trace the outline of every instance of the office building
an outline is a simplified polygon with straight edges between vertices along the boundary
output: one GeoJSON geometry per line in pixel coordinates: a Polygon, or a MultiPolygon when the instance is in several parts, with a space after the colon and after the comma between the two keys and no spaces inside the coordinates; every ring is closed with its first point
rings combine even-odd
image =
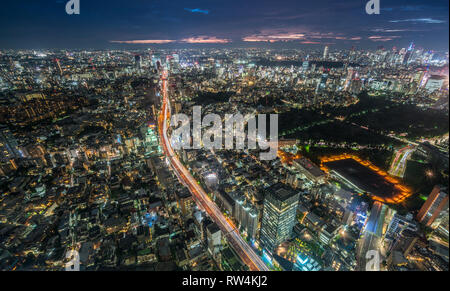
{"type": "Polygon", "coordinates": [[[234,207],[234,217],[241,231],[245,231],[250,238],[255,238],[258,230],[259,214],[257,210],[254,205],[253,205],[242,196],[234,195],[235,202],[234,207]]]}
{"type": "Polygon", "coordinates": [[[413,215],[409,213],[405,216],[400,215],[396,212],[390,222],[385,235],[385,239],[390,240],[392,240],[396,238],[402,231],[407,230],[414,232],[417,231],[417,226],[413,219],[413,215]]]}
{"type": "Polygon", "coordinates": [[[288,188],[282,184],[278,183],[265,190],[266,194],[264,199],[263,214],[261,229],[260,240],[263,247],[270,251],[272,251],[281,243],[287,240],[291,237],[293,228],[296,220],[296,212],[298,205],[299,197],[299,193],[288,188]]]}
{"type": "Polygon", "coordinates": [[[208,247],[209,251],[214,255],[220,252],[221,248],[222,248],[221,237],[221,232],[219,228],[216,223],[210,223],[206,228],[207,235],[208,247]]]}
{"type": "Polygon", "coordinates": [[[443,187],[444,186],[436,185],[433,189],[431,193],[417,215],[417,220],[421,223],[427,226],[433,226],[437,227],[436,224],[433,224],[437,218],[440,218],[442,212],[447,210],[449,206],[448,205],[448,195],[443,187]]]}
{"type": "Polygon", "coordinates": [[[327,46],[325,46],[323,55],[323,59],[326,60],[328,56],[329,47],[327,46]]]}

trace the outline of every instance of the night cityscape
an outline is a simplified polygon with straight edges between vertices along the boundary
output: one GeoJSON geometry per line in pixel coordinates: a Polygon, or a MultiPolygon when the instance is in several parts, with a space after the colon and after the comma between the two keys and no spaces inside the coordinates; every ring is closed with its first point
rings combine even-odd
{"type": "MultiPolygon", "coordinates": [[[[0,271],[449,271],[449,106],[448,1],[359,0],[339,1],[170,1],[7,1],[3,1],[0,16],[0,241],[0,271]],[[378,13],[368,13],[380,5],[378,13]]],[[[203,285],[190,278],[186,285],[203,285]]]]}

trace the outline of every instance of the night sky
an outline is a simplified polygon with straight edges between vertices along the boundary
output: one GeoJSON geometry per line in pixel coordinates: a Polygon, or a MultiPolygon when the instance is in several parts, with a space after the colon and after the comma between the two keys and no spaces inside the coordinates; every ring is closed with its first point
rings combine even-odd
{"type": "Polygon", "coordinates": [[[66,0],[2,0],[0,15],[0,48],[38,49],[43,48],[119,48],[142,47],[251,47],[258,46],[296,48],[320,48],[327,44],[336,48],[375,48],[382,45],[386,48],[399,47],[407,47],[410,42],[414,42],[417,47],[441,51],[448,51],[449,30],[449,0],[381,0],[381,15],[367,15],[365,11],[366,0],[214,0],[192,1],[164,0],[81,0],[81,15],[67,15],[65,11],[66,0]]]}

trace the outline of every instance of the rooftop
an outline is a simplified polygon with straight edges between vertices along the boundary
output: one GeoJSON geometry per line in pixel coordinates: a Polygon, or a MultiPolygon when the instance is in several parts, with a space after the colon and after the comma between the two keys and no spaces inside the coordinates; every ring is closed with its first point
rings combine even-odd
{"type": "Polygon", "coordinates": [[[346,180],[361,190],[388,201],[386,202],[393,202],[389,200],[402,194],[404,188],[389,177],[381,175],[379,171],[372,170],[372,169],[351,158],[345,158],[347,159],[334,160],[322,163],[323,165],[331,171],[333,171],[346,180]]]}
{"type": "Polygon", "coordinates": [[[326,174],[317,166],[308,159],[304,157],[302,157],[297,159],[296,158],[295,162],[300,165],[304,168],[311,174],[316,177],[320,177],[326,174]]]}

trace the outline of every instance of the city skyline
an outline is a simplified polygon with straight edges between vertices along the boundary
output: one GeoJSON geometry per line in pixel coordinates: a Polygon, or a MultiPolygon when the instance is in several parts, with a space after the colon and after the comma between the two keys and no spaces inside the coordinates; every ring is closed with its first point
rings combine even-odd
{"type": "MultiPolygon", "coordinates": [[[[186,271],[175,274],[168,283],[180,286],[278,287],[271,273],[217,275],[217,271],[449,271],[449,93],[448,2],[410,0],[292,1],[151,1],[26,0],[6,2],[0,14],[0,216],[0,271],[186,271]],[[380,14],[372,11],[368,5],[380,2],[380,14]],[[208,277],[194,271],[212,271],[208,277]]],[[[286,280],[293,272],[274,272],[286,280]]]]}

